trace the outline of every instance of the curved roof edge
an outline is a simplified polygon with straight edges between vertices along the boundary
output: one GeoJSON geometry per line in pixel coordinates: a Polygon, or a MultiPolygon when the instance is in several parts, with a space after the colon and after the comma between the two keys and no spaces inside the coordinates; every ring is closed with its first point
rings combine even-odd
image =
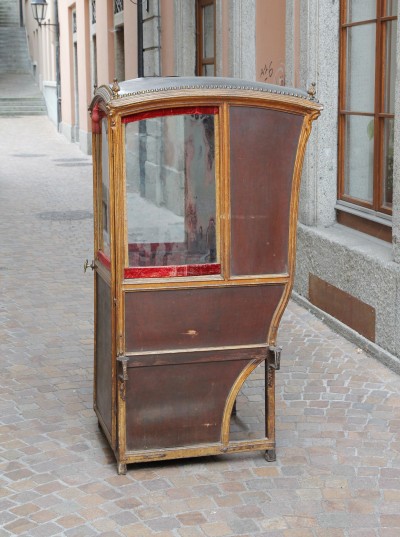
{"type": "Polygon", "coordinates": [[[315,89],[308,92],[295,88],[233,78],[217,77],[147,77],[128,80],[119,83],[115,80],[113,84],[100,86],[96,91],[90,109],[99,98],[107,102],[131,96],[138,96],[144,94],[176,90],[180,91],[189,90],[214,90],[218,89],[225,90],[247,90],[304,99],[316,104],[318,101],[315,97],[315,89]]]}

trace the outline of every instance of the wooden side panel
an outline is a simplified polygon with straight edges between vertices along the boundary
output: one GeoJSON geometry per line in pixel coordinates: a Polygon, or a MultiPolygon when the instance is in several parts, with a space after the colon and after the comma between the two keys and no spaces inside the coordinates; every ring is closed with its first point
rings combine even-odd
{"type": "Polygon", "coordinates": [[[111,302],[110,287],[96,272],[96,290],[97,294],[96,301],[97,306],[96,319],[96,354],[95,358],[96,388],[95,400],[97,409],[101,416],[104,423],[111,435],[112,425],[112,353],[111,302]]]}
{"type": "Polygon", "coordinates": [[[129,379],[126,384],[126,435],[128,451],[166,448],[220,442],[222,419],[226,400],[234,382],[249,361],[243,360],[239,361],[218,361],[206,363],[185,364],[135,368],[129,368],[128,373],[129,379]]]}
{"type": "Polygon", "coordinates": [[[285,289],[285,285],[262,285],[256,286],[184,289],[126,292],[125,298],[126,332],[126,352],[135,352],[161,350],[260,344],[266,343],[267,334],[274,313],[285,289]]]}
{"type": "Polygon", "coordinates": [[[304,116],[291,113],[257,108],[233,106],[230,112],[231,168],[231,274],[235,276],[282,273],[288,272],[289,215],[293,174],[298,143],[304,116]]]}

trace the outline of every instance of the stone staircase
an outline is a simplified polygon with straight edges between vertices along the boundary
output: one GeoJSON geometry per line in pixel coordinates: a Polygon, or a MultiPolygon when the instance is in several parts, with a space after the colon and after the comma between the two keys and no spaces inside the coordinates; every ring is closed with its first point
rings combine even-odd
{"type": "Polygon", "coordinates": [[[0,26],[19,26],[20,22],[19,17],[19,0],[0,0],[0,26]]]}
{"type": "Polygon", "coordinates": [[[25,28],[20,26],[19,11],[19,0],[0,0],[0,116],[46,115],[47,111],[45,101],[32,75],[25,28]]]}
{"type": "Polygon", "coordinates": [[[1,19],[0,22],[0,73],[29,73],[31,72],[25,28],[17,26],[9,27],[1,26],[1,19]]]}
{"type": "Polygon", "coordinates": [[[2,97],[0,93],[0,116],[16,116],[47,115],[47,110],[46,105],[43,97],[18,97],[16,98],[2,97]]]}

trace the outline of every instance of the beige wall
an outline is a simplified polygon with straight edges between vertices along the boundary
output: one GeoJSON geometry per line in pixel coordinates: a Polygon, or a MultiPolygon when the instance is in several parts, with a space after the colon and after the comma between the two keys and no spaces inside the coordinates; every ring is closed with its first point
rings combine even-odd
{"type": "Polygon", "coordinates": [[[124,23],[125,31],[124,35],[125,61],[125,79],[137,78],[137,59],[138,55],[137,50],[137,6],[133,3],[129,1],[124,1],[124,23]]]}
{"type": "Polygon", "coordinates": [[[76,3],[77,21],[77,36],[78,58],[78,80],[79,110],[79,127],[80,131],[89,132],[91,128],[89,121],[88,104],[91,98],[90,55],[90,32],[89,9],[89,2],[85,1],[76,3]]]}
{"type": "Polygon", "coordinates": [[[174,50],[174,38],[175,34],[174,29],[174,0],[160,0],[161,22],[161,68],[162,76],[173,76],[175,73],[174,50]]]}
{"type": "Polygon", "coordinates": [[[285,37],[286,15],[285,0],[257,0],[256,11],[256,77],[258,81],[281,85],[285,85],[285,37]]]}
{"type": "MultiPolygon", "coordinates": [[[[93,49],[91,32],[95,30],[97,55],[97,86],[111,83],[115,75],[115,42],[113,0],[96,0],[96,22],[94,27],[90,19],[90,0],[59,0],[61,97],[62,101],[62,132],[71,140],[78,140],[83,151],[90,151],[90,137],[91,125],[87,108],[92,96],[92,79],[93,49]],[[72,36],[72,9],[76,9],[77,19],[77,34],[72,36]],[[77,48],[77,65],[74,69],[74,41],[77,48]],[[76,92],[75,81],[76,72],[78,88],[76,92]]],[[[217,76],[244,76],[282,85],[285,80],[285,0],[249,0],[247,8],[232,0],[216,0],[216,58],[217,76]],[[232,53],[240,45],[242,53],[236,56],[232,53]]],[[[158,4],[160,8],[161,40],[161,72],[163,76],[177,75],[182,66],[184,57],[188,66],[195,63],[195,33],[194,0],[151,0],[150,13],[143,13],[147,18],[147,46],[158,46],[157,23],[151,18],[158,15],[158,4]]],[[[47,79],[55,81],[55,63],[54,28],[38,28],[31,15],[30,0],[25,0],[26,24],[33,60],[37,62],[40,81],[47,79]]],[[[116,15],[117,23],[124,25],[124,57],[125,79],[137,77],[137,3],[125,0],[123,13],[116,15]]],[[[158,55],[148,53],[145,62],[157,61],[158,55]]],[[[48,15],[55,21],[51,10],[54,2],[49,2],[48,15]]],[[[147,72],[158,72],[158,66],[148,66],[147,72]]],[[[296,5],[301,1],[293,0],[296,5]]]]}
{"type": "Polygon", "coordinates": [[[294,9],[294,32],[293,39],[294,43],[293,50],[293,59],[294,57],[293,66],[293,74],[294,80],[293,85],[296,87],[300,87],[300,4],[301,0],[295,0],[294,9]]]}
{"type": "Polygon", "coordinates": [[[114,28],[113,5],[112,0],[103,0],[100,2],[96,2],[97,18],[96,26],[97,44],[97,62],[98,86],[112,82],[114,75],[114,28]]]}
{"type": "MultiPolygon", "coordinates": [[[[29,51],[32,63],[35,67],[37,81],[42,89],[42,81],[55,81],[55,52],[54,48],[55,36],[55,28],[43,26],[39,28],[39,26],[33,18],[30,0],[25,0],[23,4],[24,20],[29,46],[29,51]]],[[[54,23],[55,18],[53,8],[53,4],[49,2],[47,10],[46,22],[54,23]]]]}
{"type": "MultiPolygon", "coordinates": [[[[90,117],[87,110],[93,93],[92,82],[92,43],[91,29],[95,28],[97,56],[96,66],[98,86],[111,83],[115,75],[115,58],[113,0],[101,0],[96,2],[96,22],[93,28],[90,16],[89,0],[59,0],[60,38],[60,55],[62,99],[62,131],[70,140],[79,140],[80,147],[86,152],[90,152],[90,134],[91,128],[90,117]],[[76,9],[77,27],[76,37],[72,35],[72,9],[76,9]],[[74,69],[74,41],[77,47],[77,67],[74,69]],[[75,91],[75,75],[77,71],[78,92],[75,91]]],[[[133,78],[137,76],[137,6],[133,2],[126,1],[122,18],[124,26],[124,50],[125,78],[133,78]]]]}
{"type": "Polygon", "coordinates": [[[302,87],[300,72],[300,12],[301,0],[286,0],[286,83],[287,85],[295,87],[302,87]]]}
{"type": "Polygon", "coordinates": [[[73,63],[73,51],[71,13],[74,3],[69,0],[59,0],[60,38],[60,67],[61,85],[62,89],[61,94],[62,123],[72,126],[74,123],[74,86],[73,63]]]}

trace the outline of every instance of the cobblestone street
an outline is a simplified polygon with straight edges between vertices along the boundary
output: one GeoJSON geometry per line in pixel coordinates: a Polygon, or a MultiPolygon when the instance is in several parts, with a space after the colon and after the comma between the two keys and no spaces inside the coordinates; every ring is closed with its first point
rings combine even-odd
{"type": "MultiPolygon", "coordinates": [[[[127,476],[117,476],[115,459],[99,429],[92,406],[93,304],[93,273],[83,273],[84,259],[92,260],[92,160],[59,134],[46,117],[0,118],[0,419],[0,536],[133,537],[213,537],[236,536],[295,537],[400,537],[400,380],[397,375],[337,334],[297,303],[291,302],[282,321],[278,341],[283,347],[281,370],[277,374],[276,414],[277,462],[267,463],[260,452],[128,466],[127,476]]],[[[262,372],[256,371],[239,397],[235,430],[242,435],[250,435],[261,428],[263,416],[262,372]]]]}

